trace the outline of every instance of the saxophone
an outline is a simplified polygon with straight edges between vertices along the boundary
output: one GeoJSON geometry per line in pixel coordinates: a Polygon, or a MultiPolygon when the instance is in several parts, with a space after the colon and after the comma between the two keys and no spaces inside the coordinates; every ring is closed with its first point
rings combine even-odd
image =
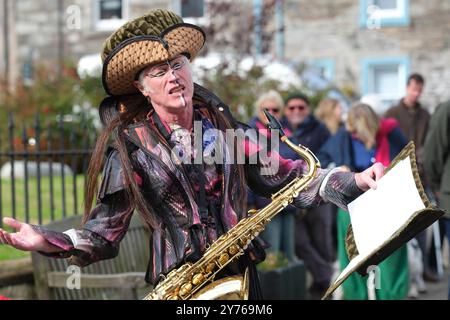
{"type": "Polygon", "coordinates": [[[271,114],[264,110],[265,114],[269,121],[268,128],[278,130],[281,141],[287,144],[292,149],[303,157],[308,166],[308,171],[304,176],[296,178],[276,193],[272,195],[270,204],[259,210],[250,210],[247,217],[242,219],[231,229],[215,241],[205,252],[202,258],[194,263],[187,263],[168,273],[148,295],[143,300],[178,300],[199,299],[203,300],[232,299],[246,300],[248,296],[248,275],[246,271],[243,276],[233,276],[214,281],[215,275],[231,262],[236,260],[243,255],[249,244],[265,227],[271,220],[275,216],[292,202],[308,185],[314,178],[320,165],[319,161],[309,149],[301,145],[296,145],[289,140],[283,131],[279,122],[271,114]]]}

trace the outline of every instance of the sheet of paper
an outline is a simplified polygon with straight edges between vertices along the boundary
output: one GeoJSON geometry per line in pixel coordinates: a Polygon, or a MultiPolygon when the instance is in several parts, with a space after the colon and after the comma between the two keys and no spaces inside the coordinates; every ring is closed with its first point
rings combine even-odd
{"type": "Polygon", "coordinates": [[[400,162],[378,181],[376,190],[369,190],[348,205],[356,245],[360,255],[365,256],[378,247],[392,235],[417,211],[425,208],[415,184],[413,176],[409,156],[400,162]]]}
{"type": "Polygon", "coordinates": [[[332,285],[328,289],[324,298],[328,297],[341,285],[345,278],[346,278],[355,270],[351,270],[359,264],[365,257],[366,256],[361,255],[357,255],[359,256],[354,257],[334,281],[332,285]],[[335,286],[332,291],[329,289],[332,287],[335,286]]]}
{"type": "Polygon", "coordinates": [[[335,283],[339,281],[343,278],[349,273],[350,273],[350,270],[355,267],[358,263],[362,261],[365,257],[364,255],[359,255],[355,257],[354,257],[339,275],[334,282],[335,283]]]}

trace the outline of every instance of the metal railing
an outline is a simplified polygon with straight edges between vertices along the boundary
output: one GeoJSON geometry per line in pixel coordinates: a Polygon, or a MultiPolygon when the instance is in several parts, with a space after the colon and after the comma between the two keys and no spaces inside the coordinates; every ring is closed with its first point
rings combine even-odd
{"type": "Polygon", "coordinates": [[[40,116],[36,115],[32,125],[16,124],[13,115],[9,113],[7,130],[0,131],[0,161],[1,169],[0,192],[0,226],[2,226],[2,218],[8,216],[29,223],[36,223],[41,224],[71,215],[81,214],[81,207],[84,197],[84,186],[86,178],[86,173],[92,146],[95,140],[96,130],[86,120],[86,116],[81,116],[78,121],[66,121],[64,116],[60,116],[54,121],[44,124],[40,116]]]}

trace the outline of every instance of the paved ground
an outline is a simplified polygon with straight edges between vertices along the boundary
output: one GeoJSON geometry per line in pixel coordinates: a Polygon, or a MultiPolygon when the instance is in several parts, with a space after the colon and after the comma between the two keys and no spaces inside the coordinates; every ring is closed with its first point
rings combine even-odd
{"type": "MultiPolygon", "coordinates": [[[[409,298],[408,300],[447,300],[448,292],[448,288],[450,273],[450,269],[444,269],[444,276],[439,282],[435,283],[426,282],[427,292],[420,294],[418,298],[416,299],[409,298]]],[[[307,288],[310,286],[312,281],[311,274],[307,271],[307,288]]]]}
{"type": "Polygon", "coordinates": [[[444,273],[444,277],[438,283],[434,283],[426,282],[427,289],[427,293],[421,294],[417,300],[447,300],[448,292],[448,283],[450,274],[450,270],[446,269],[444,273]]]}

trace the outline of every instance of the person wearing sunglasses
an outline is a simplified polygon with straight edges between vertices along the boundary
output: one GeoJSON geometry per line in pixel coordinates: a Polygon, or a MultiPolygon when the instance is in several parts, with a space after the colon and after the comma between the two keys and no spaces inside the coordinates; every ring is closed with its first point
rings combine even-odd
{"type": "MultiPolygon", "coordinates": [[[[309,98],[304,94],[300,92],[294,92],[287,97],[283,111],[282,124],[289,129],[295,142],[299,143],[307,147],[314,152],[318,151],[321,145],[327,140],[330,135],[330,133],[324,124],[317,120],[312,113],[309,98]]],[[[289,156],[294,157],[298,157],[292,152],[289,156]]]]}
{"type": "Polygon", "coordinates": [[[251,127],[260,130],[263,134],[268,135],[268,131],[266,130],[267,118],[264,114],[264,108],[271,113],[277,120],[281,120],[282,111],[284,104],[283,100],[281,96],[277,91],[273,90],[269,90],[261,95],[254,104],[254,115],[247,124],[251,127]]]}
{"type": "MultiPolygon", "coordinates": [[[[304,261],[306,267],[311,273],[313,278],[313,282],[309,289],[310,299],[320,298],[329,285],[332,275],[332,262],[335,251],[333,247],[332,224],[335,208],[326,203],[318,207],[307,210],[302,210],[302,214],[297,215],[295,221],[295,247],[296,255],[304,261]]],[[[298,144],[302,144],[316,154],[319,149],[327,140],[330,136],[330,132],[325,125],[316,119],[311,110],[309,98],[304,94],[300,92],[296,92],[289,95],[286,100],[282,122],[291,132],[291,140],[298,144]]],[[[291,159],[297,159],[296,155],[288,149],[282,156],[291,159]]]]}

